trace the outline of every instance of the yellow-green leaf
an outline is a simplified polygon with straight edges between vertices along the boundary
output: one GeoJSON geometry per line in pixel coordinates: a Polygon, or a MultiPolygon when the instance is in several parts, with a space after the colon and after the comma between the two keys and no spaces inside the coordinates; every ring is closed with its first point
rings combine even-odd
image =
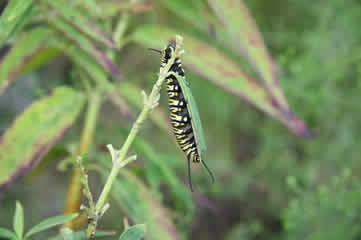
{"type": "Polygon", "coordinates": [[[22,239],[24,231],[24,213],[23,208],[20,202],[18,200],[16,203],[15,215],[14,216],[13,223],[13,227],[18,239],[22,239]]]}
{"type": "Polygon", "coordinates": [[[41,222],[33,227],[26,233],[25,238],[27,238],[34,234],[48,229],[58,225],[62,224],[75,218],[78,216],[78,213],[74,213],[76,214],[65,215],[57,216],[46,219],[41,222]]]}
{"type": "Polygon", "coordinates": [[[70,127],[77,117],[83,107],[85,100],[84,96],[80,93],[70,88],[64,87],[58,87],[53,94],[33,103],[19,116],[18,116],[7,130],[0,140],[0,160],[1,164],[0,173],[0,189],[11,183],[16,179],[21,176],[34,167],[58,140],[62,137],[66,130],[70,127]]]}

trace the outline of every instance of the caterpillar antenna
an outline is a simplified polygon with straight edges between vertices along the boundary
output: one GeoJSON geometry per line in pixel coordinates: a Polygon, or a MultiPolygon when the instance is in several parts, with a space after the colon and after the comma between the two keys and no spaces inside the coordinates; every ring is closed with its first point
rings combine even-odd
{"type": "Polygon", "coordinates": [[[157,49],[152,48],[148,48],[148,50],[150,50],[156,52],[160,54],[162,54],[162,51],[157,49]]]}

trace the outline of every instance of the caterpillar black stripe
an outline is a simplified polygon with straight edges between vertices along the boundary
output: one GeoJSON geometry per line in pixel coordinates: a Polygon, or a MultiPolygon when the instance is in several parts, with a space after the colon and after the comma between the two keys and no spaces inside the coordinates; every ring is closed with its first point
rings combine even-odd
{"type": "MultiPolygon", "coordinates": [[[[211,177],[213,183],[214,181],[213,175],[201,157],[199,151],[195,136],[194,129],[191,119],[192,117],[188,108],[187,101],[184,93],[179,81],[184,81],[184,68],[183,70],[181,59],[177,57],[169,69],[165,80],[168,96],[168,101],[170,113],[170,119],[177,142],[187,158],[189,184],[192,191],[193,191],[190,170],[190,162],[199,163],[201,162],[205,166],[211,177]]],[[[175,52],[176,42],[171,40],[167,46],[162,52],[161,68],[164,68],[175,52]]]]}

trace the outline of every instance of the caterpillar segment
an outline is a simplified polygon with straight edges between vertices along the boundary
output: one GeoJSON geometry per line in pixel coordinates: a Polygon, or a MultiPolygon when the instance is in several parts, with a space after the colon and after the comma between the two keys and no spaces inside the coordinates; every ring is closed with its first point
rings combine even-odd
{"type": "MultiPolygon", "coordinates": [[[[197,140],[200,140],[200,134],[204,145],[203,132],[194,132],[195,130],[200,131],[202,130],[200,125],[198,128],[193,126],[192,114],[196,114],[199,119],[198,112],[196,109],[189,109],[192,105],[188,106],[188,100],[194,103],[191,93],[185,92],[183,91],[190,91],[188,87],[184,87],[188,89],[182,89],[182,86],[189,86],[184,77],[184,71],[182,67],[182,62],[180,58],[175,58],[169,69],[167,76],[165,80],[168,97],[168,102],[170,113],[170,120],[176,140],[181,149],[185,154],[187,158],[189,185],[192,192],[193,190],[190,169],[190,162],[198,163],[202,163],[212,178],[212,182],[214,182],[214,177],[212,173],[201,157],[197,140]]],[[[176,46],[175,41],[170,41],[167,47],[161,52],[162,54],[161,67],[164,68],[168,63],[175,51],[176,46]]],[[[159,50],[152,49],[152,50],[159,51],[159,50]]]]}

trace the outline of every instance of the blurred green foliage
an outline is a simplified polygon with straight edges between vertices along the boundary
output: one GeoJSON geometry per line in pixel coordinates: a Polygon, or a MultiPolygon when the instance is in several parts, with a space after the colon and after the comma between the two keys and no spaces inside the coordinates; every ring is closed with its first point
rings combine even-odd
{"type": "MultiPolygon", "coordinates": [[[[156,222],[150,208],[158,206],[166,224],[173,224],[180,239],[240,239],[244,240],[263,239],[317,240],[339,239],[352,240],[360,238],[361,192],[360,188],[361,176],[361,113],[361,32],[359,28],[361,21],[361,3],[357,0],[344,0],[300,1],[296,0],[254,1],[245,1],[259,28],[266,44],[279,66],[279,82],[291,108],[303,118],[314,134],[314,139],[308,140],[295,136],[277,121],[258,111],[235,96],[186,68],[186,73],[199,108],[208,146],[207,161],[216,174],[216,184],[208,185],[206,173],[201,169],[193,167],[197,193],[192,195],[181,181],[186,179],[186,162],[165,128],[161,131],[150,123],[145,125],[132,148],[141,160],[129,167],[116,183],[111,208],[100,228],[120,229],[122,217],[127,216],[135,223],[156,222]]],[[[105,16],[128,16],[129,27],[123,33],[128,37],[143,23],[156,23],[181,33],[186,33],[214,46],[230,59],[241,64],[242,68],[254,74],[247,60],[224,43],[229,37],[212,31],[212,27],[220,24],[205,1],[189,6],[186,1],[153,1],[151,10],[123,12],[127,5],[109,10],[105,16]],[[195,16],[201,13],[204,18],[198,22],[195,16]],[[200,13],[193,9],[203,9],[200,13]]],[[[14,185],[5,191],[0,210],[0,225],[11,227],[14,199],[22,199],[25,209],[33,209],[32,217],[26,220],[32,224],[63,209],[68,181],[67,174],[57,173],[53,163],[39,175],[14,185]]],[[[128,110],[105,102],[99,116],[92,147],[85,157],[103,173],[109,164],[109,155],[103,151],[101,146],[108,143],[121,146],[133,119],[139,112],[134,99],[136,95],[128,96],[121,92],[128,106],[128,110]]],[[[125,47],[114,58],[120,72],[132,88],[149,90],[155,81],[159,66],[159,57],[149,52],[143,47],[130,43],[126,37],[122,43],[125,47]]],[[[82,64],[81,55],[92,54],[97,57],[100,53],[93,49],[86,52],[72,46],[69,40],[53,45],[63,50],[77,65],[61,57],[48,62],[41,71],[37,71],[39,82],[52,89],[59,85],[65,85],[84,90],[81,79],[70,76],[69,72],[78,73],[83,71],[75,67],[82,64]],[[66,67],[54,68],[66,60],[66,67]],[[50,86],[44,83],[54,80],[55,84],[50,86]]],[[[83,63],[98,84],[104,83],[110,77],[111,67],[104,62],[97,64],[93,57],[83,63]]],[[[78,140],[83,123],[81,118],[72,129],[56,146],[66,151],[78,140]]],[[[14,91],[19,99],[23,94],[10,86],[0,100],[0,126],[7,128],[10,124],[9,116],[13,115],[2,103],[9,97],[6,92],[14,91]]],[[[90,181],[95,190],[99,190],[100,179],[90,172],[90,181]]],[[[167,111],[164,94],[159,112],[167,111]]],[[[92,9],[88,15],[93,16],[98,11],[88,6],[83,9],[92,9]]],[[[107,95],[115,92],[109,84],[107,95]]],[[[164,231],[157,236],[173,236],[164,231]]],[[[147,224],[147,233],[152,234],[152,229],[147,224]]],[[[121,85],[116,78],[113,73],[114,83],[121,85]]],[[[98,18],[95,22],[105,24],[98,18]]]]}

